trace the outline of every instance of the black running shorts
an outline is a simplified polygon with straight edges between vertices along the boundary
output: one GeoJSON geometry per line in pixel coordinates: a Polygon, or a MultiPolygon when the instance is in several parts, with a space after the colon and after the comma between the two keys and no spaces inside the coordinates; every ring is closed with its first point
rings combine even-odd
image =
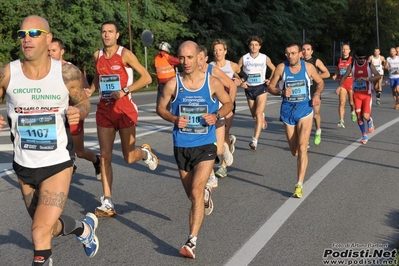
{"type": "Polygon", "coordinates": [[[174,147],[174,154],[177,165],[179,169],[188,172],[190,171],[200,162],[208,160],[212,160],[214,161],[217,155],[217,147],[214,143],[202,146],[189,148],[174,147]]]}

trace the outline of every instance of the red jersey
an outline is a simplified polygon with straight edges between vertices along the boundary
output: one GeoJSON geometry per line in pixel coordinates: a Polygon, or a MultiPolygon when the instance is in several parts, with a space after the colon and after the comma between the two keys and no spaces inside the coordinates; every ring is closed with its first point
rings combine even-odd
{"type": "Polygon", "coordinates": [[[363,80],[358,82],[358,78],[362,78],[372,77],[371,72],[370,65],[366,60],[363,65],[359,65],[356,60],[353,64],[352,69],[352,74],[354,78],[353,85],[353,89],[354,93],[372,94],[372,86],[371,82],[363,80]]]}
{"type": "MultiPolygon", "coordinates": [[[[352,56],[348,56],[350,57],[344,59],[344,58],[341,57],[339,60],[337,65],[339,70],[338,81],[340,81],[345,73],[349,65],[351,65],[353,60],[352,61],[352,56]]],[[[352,88],[353,78],[351,73],[346,79],[343,85],[341,86],[343,87],[347,90],[351,90],[352,88]]]]}
{"type": "Polygon", "coordinates": [[[119,46],[117,50],[111,58],[105,59],[103,49],[100,49],[98,59],[96,65],[96,69],[99,76],[99,95],[100,99],[109,98],[109,94],[114,91],[121,90],[126,87],[133,83],[133,69],[130,67],[125,65],[122,59],[122,51],[126,48],[119,46]]]}

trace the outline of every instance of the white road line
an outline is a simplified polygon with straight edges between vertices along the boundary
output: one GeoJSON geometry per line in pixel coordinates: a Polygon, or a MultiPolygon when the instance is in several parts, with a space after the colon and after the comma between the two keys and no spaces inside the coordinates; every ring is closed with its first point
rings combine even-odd
{"type": "MultiPolygon", "coordinates": [[[[284,223],[306,198],[325,178],[335,167],[361,145],[359,139],[340,152],[323,166],[303,184],[306,188],[306,192],[302,199],[289,198],[266,222],[235,254],[225,265],[228,266],[241,266],[248,265],[268,242],[284,223]]],[[[387,128],[399,122],[399,117],[377,128],[372,135],[368,135],[369,139],[378,134],[387,128]]]]}

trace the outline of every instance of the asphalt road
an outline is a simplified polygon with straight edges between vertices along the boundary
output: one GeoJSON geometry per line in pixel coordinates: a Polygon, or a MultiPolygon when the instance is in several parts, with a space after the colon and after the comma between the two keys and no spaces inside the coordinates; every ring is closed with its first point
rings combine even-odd
{"type": "MultiPolygon", "coordinates": [[[[155,112],[155,92],[138,93],[134,95],[140,111],[139,124],[137,130],[137,145],[148,142],[160,159],[158,168],[151,172],[142,161],[129,165],[124,162],[118,137],[116,141],[113,162],[114,176],[113,199],[118,215],[113,218],[100,218],[97,233],[100,240],[100,250],[94,258],[88,259],[74,236],[53,239],[54,265],[270,265],[331,265],[333,257],[341,256],[345,265],[378,265],[383,255],[372,253],[374,249],[386,251],[386,259],[390,258],[399,238],[398,183],[398,111],[393,109],[393,101],[388,87],[384,87],[381,106],[373,106],[373,116],[376,128],[375,132],[369,135],[369,141],[365,146],[358,143],[361,134],[357,124],[350,121],[349,105],[347,107],[345,129],[338,128],[337,97],[334,93],[336,82],[326,80],[326,88],[322,98],[322,142],[318,147],[313,144],[313,131],[309,151],[309,163],[302,200],[291,198],[296,180],[296,159],[290,154],[282,123],[278,119],[281,98],[269,96],[266,112],[269,127],[261,133],[256,152],[249,149],[254,123],[250,115],[243,92],[237,94],[237,112],[231,132],[237,136],[234,164],[228,168],[228,177],[219,181],[219,187],[213,192],[214,212],[205,218],[197,243],[196,260],[181,258],[178,252],[188,236],[188,213],[190,204],[184,193],[177,171],[172,153],[171,125],[157,116],[155,112]],[[370,264],[360,264],[361,259],[370,264]]],[[[16,177],[11,168],[12,154],[8,128],[0,134],[0,198],[2,215],[0,226],[0,265],[30,265],[33,253],[30,232],[30,219],[24,206],[16,177]]],[[[90,162],[78,159],[78,168],[72,182],[69,198],[64,213],[79,218],[99,205],[99,198],[102,194],[101,182],[96,180],[93,167],[90,162]]],[[[92,97],[92,111],[85,124],[85,143],[88,148],[98,151],[94,115],[97,99],[92,97]]],[[[5,106],[0,106],[0,113],[5,114],[5,106]]]]}

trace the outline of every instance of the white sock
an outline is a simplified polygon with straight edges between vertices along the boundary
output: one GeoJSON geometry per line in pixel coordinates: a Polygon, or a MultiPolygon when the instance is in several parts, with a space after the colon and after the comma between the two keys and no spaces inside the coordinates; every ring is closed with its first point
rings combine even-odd
{"type": "Polygon", "coordinates": [[[321,129],[316,129],[315,135],[316,134],[321,134],[321,129]]]}
{"type": "Polygon", "coordinates": [[[297,181],[299,182],[296,184],[301,185],[304,183],[299,181],[297,181]]]}
{"type": "Polygon", "coordinates": [[[256,146],[257,142],[257,139],[254,137],[252,137],[252,141],[256,146]]]}

